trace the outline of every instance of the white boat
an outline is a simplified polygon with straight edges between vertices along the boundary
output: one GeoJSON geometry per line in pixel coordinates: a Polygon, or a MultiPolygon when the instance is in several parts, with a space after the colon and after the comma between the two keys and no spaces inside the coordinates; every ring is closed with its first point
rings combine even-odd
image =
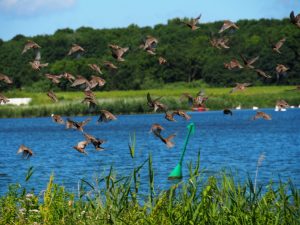
{"type": "Polygon", "coordinates": [[[256,106],[252,106],[254,107],[251,109],[255,110],[260,109],[256,106]]]}
{"type": "Polygon", "coordinates": [[[286,108],[282,108],[276,105],[274,110],[277,111],[286,111],[286,108]]]}
{"type": "MultiPolygon", "coordinates": [[[[9,101],[5,104],[12,105],[18,105],[16,106],[24,105],[28,105],[32,100],[32,98],[8,98],[9,101]]],[[[0,103],[0,105],[4,105],[4,103],[0,103]]]]}

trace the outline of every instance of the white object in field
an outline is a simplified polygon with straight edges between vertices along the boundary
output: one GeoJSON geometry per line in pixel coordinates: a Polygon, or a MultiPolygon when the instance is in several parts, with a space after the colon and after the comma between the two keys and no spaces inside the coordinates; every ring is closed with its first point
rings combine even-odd
{"type": "MultiPolygon", "coordinates": [[[[236,110],[240,110],[241,109],[241,105],[239,104],[236,108],[236,110]]],[[[300,106],[300,105],[299,104],[299,106],[300,106]]]]}
{"type": "Polygon", "coordinates": [[[253,110],[257,110],[259,108],[257,106],[253,106],[253,110]]]}
{"type": "Polygon", "coordinates": [[[1,103],[1,105],[8,105],[6,104],[12,105],[16,105],[18,106],[23,105],[27,105],[31,102],[32,98],[8,98],[9,102],[5,103],[7,104],[1,103]]]}

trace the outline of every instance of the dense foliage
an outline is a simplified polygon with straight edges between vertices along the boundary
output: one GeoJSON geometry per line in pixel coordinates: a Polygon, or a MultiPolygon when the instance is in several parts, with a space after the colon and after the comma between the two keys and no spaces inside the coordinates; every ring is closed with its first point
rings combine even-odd
{"type": "MultiPolygon", "coordinates": [[[[271,19],[249,20],[241,20],[237,22],[240,30],[227,30],[219,35],[218,31],[222,25],[222,21],[204,24],[200,23],[198,30],[193,31],[183,24],[181,19],[176,18],[168,21],[167,25],[159,24],[153,27],[139,27],[135,25],[131,25],[126,28],[104,29],[96,29],[85,27],[74,30],[68,28],[58,30],[52,35],[40,35],[33,37],[26,37],[19,34],[9,41],[0,41],[0,72],[12,77],[17,88],[24,87],[29,87],[35,90],[42,90],[53,88],[51,82],[45,78],[44,73],[60,74],[66,72],[76,75],[80,74],[89,78],[93,73],[86,64],[91,63],[96,63],[102,67],[104,61],[111,61],[120,68],[115,72],[103,68],[104,73],[102,77],[107,80],[104,90],[158,88],[165,83],[170,83],[178,81],[189,81],[202,79],[207,83],[214,86],[229,86],[237,82],[251,82],[257,85],[262,84],[276,84],[276,64],[283,64],[290,68],[288,76],[280,82],[286,84],[300,84],[300,78],[300,30],[287,19],[279,20],[271,19]],[[274,77],[268,80],[259,77],[254,71],[249,69],[231,70],[225,69],[223,63],[235,58],[242,62],[239,54],[243,54],[247,58],[252,58],[259,55],[259,60],[253,64],[274,77]],[[33,71],[29,63],[35,56],[33,51],[29,51],[21,56],[21,52],[28,38],[36,42],[41,46],[42,62],[49,62],[49,66],[37,72],[33,71]],[[155,57],[139,48],[148,34],[155,37],[159,40],[155,57]],[[125,62],[118,62],[112,57],[108,44],[116,44],[123,47],[130,47],[125,56],[125,62]],[[211,46],[210,41],[211,37],[222,37],[229,37],[229,49],[218,49],[211,46]],[[79,58],[75,56],[66,56],[73,43],[77,43],[87,51],[79,58]],[[275,53],[272,49],[272,45],[285,37],[286,41],[281,49],[282,54],[275,53]],[[160,55],[168,60],[167,65],[160,65],[157,60],[160,55]]],[[[66,81],[59,84],[59,90],[73,90],[66,81]]],[[[2,90],[7,88],[7,85],[2,85],[2,90]]]]}

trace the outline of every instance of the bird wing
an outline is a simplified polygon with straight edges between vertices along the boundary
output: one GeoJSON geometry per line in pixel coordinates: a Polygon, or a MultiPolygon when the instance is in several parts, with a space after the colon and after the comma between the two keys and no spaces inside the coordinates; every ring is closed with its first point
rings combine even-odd
{"type": "Polygon", "coordinates": [[[87,118],[87,119],[81,122],[80,124],[81,126],[85,126],[87,123],[91,121],[91,118],[87,118]]]}
{"type": "Polygon", "coordinates": [[[168,148],[174,147],[174,143],[171,142],[171,141],[176,135],[177,134],[173,134],[169,136],[170,137],[165,138],[165,143],[166,143],[168,148]]]}
{"type": "Polygon", "coordinates": [[[250,65],[252,64],[259,59],[259,56],[258,56],[254,58],[253,57],[250,61],[249,59],[248,63],[250,65]]]}
{"type": "Polygon", "coordinates": [[[83,149],[88,145],[88,141],[80,141],[82,142],[78,142],[77,147],[81,149],[83,149]]]}
{"type": "Polygon", "coordinates": [[[284,38],[282,39],[278,42],[276,43],[275,48],[277,49],[281,48],[284,43],[286,39],[284,38]]]}
{"type": "Polygon", "coordinates": [[[79,78],[78,78],[73,82],[71,86],[73,87],[76,86],[81,85],[85,83],[89,83],[88,82],[85,78],[81,77],[79,78]]]}
{"type": "Polygon", "coordinates": [[[291,11],[290,16],[290,20],[294,23],[296,21],[295,18],[294,11],[291,11]]]}
{"type": "Polygon", "coordinates": [[[14,83],[13,82],[8,76],[4,75],[3,78],[5,83],[10,84],[14,83]]]}
{"type": "Polygon", "coordinates": [[[198,17],[194,18],[194,21],[198,22],[200,19],[202,15],[200,14],[198,17]]]}
{"type": "Polygon", "coordinates": [[[232,26],[232,22],[228,21],[224,21],[223,25],[219,31],[219,33],[221,33],[232,26]]]}
{"type": "Polygon", "coordinates": [[[248,63],[247,59],[241,54],[240,53],[240,57],[242,58],[244,64],[247,65],[248,63]]]}

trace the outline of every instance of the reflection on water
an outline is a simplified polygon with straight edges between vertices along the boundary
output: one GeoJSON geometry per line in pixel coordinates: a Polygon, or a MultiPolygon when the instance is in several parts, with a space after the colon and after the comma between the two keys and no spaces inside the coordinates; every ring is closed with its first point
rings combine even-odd
{"type": "MultiPolygon", "coordinates": [[[[12,183],[24,183],[26,173],[29,167],[33,166],[35,171],[28,185],[38,191],[45,189],[49,176],[54,172],[56,182],[64,185],[71,191],[76,190],[78,181],[82,178],[92,181],[95,176],[107,173],[112,164],[118,174],[129,174],[135,166],[141,164],[152,152],[156,188],[165,189],[172,183],[166,179],[178,162],[186,134],[188,122],[178,117],[178,122],[170,122],[165,120],[162,114],[154,114],[152,115],[122,115],[115,121],[106,124],[96,125],[96,116],[85,128],[86,132],[107,141],[103,146],[107,151],[96,152],[91,144],[86,149],[89,155],[85,156],[72,148],[78,142],[85,139],[80,132],[73,130],[66,130],[64,126],[53,123],[51,118],[17,119],[1,119],[0,142],[1,147],[0,156],[0,195],[7,191],[7,186],[12,183]],[[153,123],[160,123],[165,129],[161,135],[166,136],[176,132],[175,148],[169,149],[158,139],[148,132],[153,123]],[[35,155],[29,160],[22,159],[21,155],[16,154],[18,148],[22,143],[34,151],[35,155]],[[134,161],[130,156],[128,146],[129,137],[134,131],[136,135],[136,151],[134,161]]],[[[300,184],[300,109],[290,109],[285,112],[276,112],[270,109],[262,110],[272,115],[273,120],[269,121],[262,120],[252,121],[251,118],[256,112],[251,110],[234,111],[234,116],[225,116],[219,111],[189,113],[196,126],[195,135],[191,137],[184,161],[184,168],[183,173],[187,175],[186,163],[190,161],[196,162],[198,151],[201,150],[201,169],[206,168],[206,175],[211,175],[225,168],[236,173],[243,179],[249,174],[254,179],[257,159],[261,153],[265,152],[266,157],[262,164],[258,178],[260,183],[265,183],[271,179],[275,180],[291,178],[299,188],[300,184]]],[[[142,169],[141,179],[146,182],[148,171],[146,167],[142,169]]],[[[75,117],[72,119],[80,121],[88,117],[75,117]]]]}

